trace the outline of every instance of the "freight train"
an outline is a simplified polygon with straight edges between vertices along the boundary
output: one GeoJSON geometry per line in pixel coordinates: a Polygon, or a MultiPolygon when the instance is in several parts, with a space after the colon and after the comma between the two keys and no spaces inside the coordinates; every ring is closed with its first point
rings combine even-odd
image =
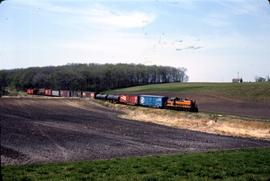
{"type": "Polygon", "coordinates": [[[169,109],[185,111],[198,112],[198,107],[195,100],[189,99],[184,99],[176,97],[172,97],[170,98],[166,96],[152,95],[120,95],[106,94],[102,94],[94,92],[82,91],[59,90],[43,89],[28,89],[27,88],[26,93],[30,95],[40,95],[58,97],[75,97],[90,98],[108,101],[114,103],[124,104],[136,106],[140,106],[157,108],[164,109],[169,109]]]}

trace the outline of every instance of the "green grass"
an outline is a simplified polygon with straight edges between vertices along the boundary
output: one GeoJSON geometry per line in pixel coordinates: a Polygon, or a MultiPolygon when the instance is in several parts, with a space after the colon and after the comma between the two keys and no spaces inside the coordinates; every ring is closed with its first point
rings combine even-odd
{"type": "Polygon", "coordinates": [[[214,95],[248,100],[261,101],[270,101],[270,82],[266,82],[262,83],[244,83],[240,84],[236,83],[174,83],[160,84],[156,84],[141,86],[132,87],[113,90],[109,93],[138,93],[194,93],[206,95],[214,95]]]}
{"type": "Polygon", "coordinates": [[[87,161],[71,163],[37,165],[19,166],[1,166],[3,180],[142,180],[146,181],[161,180],[270,180],[270,148],[261,148],[259,149],[254,149],[227,151],[200,153],[169,155],[158,156],[138,157],[117,159],[96,161],[87,161]]]}

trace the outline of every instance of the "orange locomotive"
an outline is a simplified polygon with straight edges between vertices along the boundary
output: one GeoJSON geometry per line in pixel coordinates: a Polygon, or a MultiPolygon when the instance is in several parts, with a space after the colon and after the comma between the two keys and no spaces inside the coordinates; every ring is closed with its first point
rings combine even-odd
{"type": "Polygon", "coordinates": [[[188,99],[184,99],[176,97],[175,98],[171,98],[167,99],[166,104],[167,105],[165,105],[167,109],[186,110],[184,111],[198,112],[198,107],[196,103],[196,101],[188,99]]]}

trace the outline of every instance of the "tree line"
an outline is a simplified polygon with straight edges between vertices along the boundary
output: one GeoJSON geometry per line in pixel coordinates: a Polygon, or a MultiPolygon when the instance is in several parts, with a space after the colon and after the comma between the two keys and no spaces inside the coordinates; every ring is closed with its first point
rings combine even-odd
{"type": "Polygon", "coordinates": [[[178,68],[167,66],[158,66],[154,65],[148,66],[140,64],[98,64],[92,63],[90,64],[69,64],[60,66],[35,67],[20,69],[4,70],[0,70],[0,82],[2,90],[6,87],[12,87],[18,90],[24,90],[28,88],[45,88],[69,90],[101,91],[118,88],[141,85],[158,83],[181,82],[186,82],[188,79],[185,68],[178,68]]]}

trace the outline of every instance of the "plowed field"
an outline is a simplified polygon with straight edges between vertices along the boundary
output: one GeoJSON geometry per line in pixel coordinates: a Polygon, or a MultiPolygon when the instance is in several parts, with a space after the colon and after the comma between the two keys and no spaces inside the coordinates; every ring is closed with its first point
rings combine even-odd
{"type": "Polygon", "coordinates": [[[97,104],[90,100],[70,99],[63,99],[17,98],[1,98],[0,103],[1,133],[1,164],[24,164],[50,162],[56,162],[99,159],[104,159],[137,155],[146,155],[201,151],[255,147],[261,147],[270,146],[270,142],[244,138],[240,138],[210,134],[199,132],[173,128],[155,124],[128,120],[119,118],[120,113],[111,109],[97,104]]]}

